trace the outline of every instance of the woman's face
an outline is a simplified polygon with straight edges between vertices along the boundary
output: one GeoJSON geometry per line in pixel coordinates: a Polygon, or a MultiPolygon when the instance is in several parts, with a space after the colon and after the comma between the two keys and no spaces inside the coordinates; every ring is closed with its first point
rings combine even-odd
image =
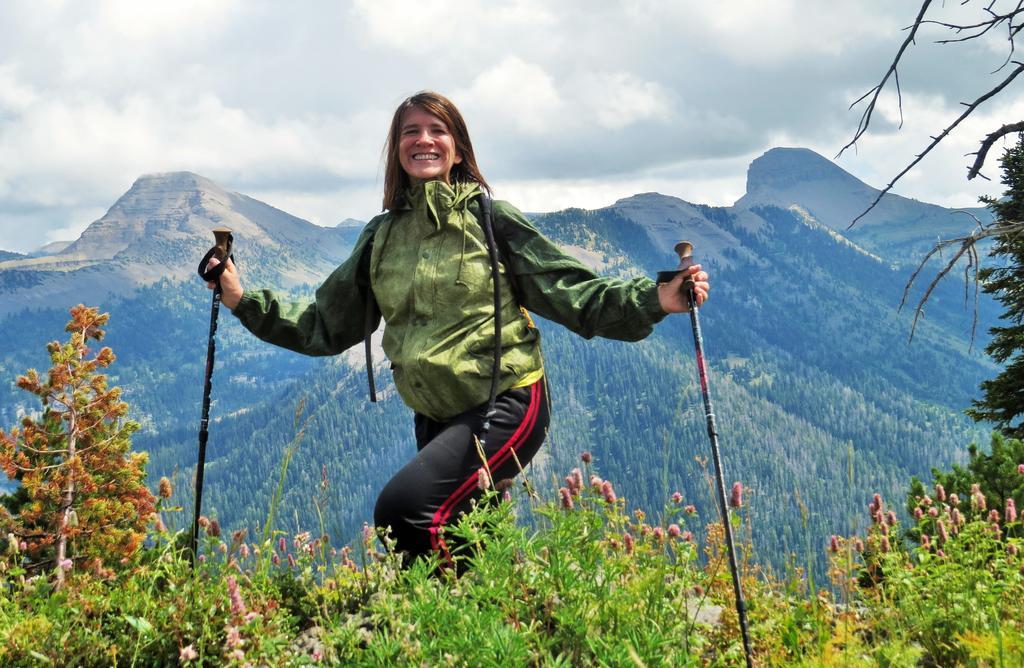
{"type": "Polygon", "coordinates": [[[455,142],[446,125],[441,119],[418,107],[413,107],[404,112],[400,128],[400,138],[398,151],[400,164],[409,177],[414,181],[441,180],[450,183],[449,175],[452,167],[462,162],[462,157],[456,150],[455,142]]]}

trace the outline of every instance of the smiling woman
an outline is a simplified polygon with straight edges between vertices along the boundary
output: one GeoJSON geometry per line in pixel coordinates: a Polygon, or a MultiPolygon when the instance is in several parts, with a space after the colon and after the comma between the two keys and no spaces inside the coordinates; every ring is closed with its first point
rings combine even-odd
{"type": "Polygon", "coordinates": [[[374,520],[379,529],[390,531],[407,559],[436,553],[444,565],[453,564],[453,549],[443,530],[493,483],[511,478],[536,454],[546,435],[550,410],[538,332],[527,309],[582,335],[634,341],[646,337],[667,313],[688,311],[682,281],[693,278],[699,303],[708,296],[708,277],[698,264],[661,286],[644,277],[627,281],[599,277],[539,233],[514,206],[488,197],[489,187],[479,170],[464,118],[452,102],[438,93],[421,92],[403,101],[394,114],[385,149],[384,212],[367,223],[351,255],[319,288],[312,303],[283,303],[270,291],[244,291],[230,259],[221,278],[222,300],[251,332],[266,341],[309,355],[335,355],[365,339],[384,320],[383,348],[392,365],[394,384],[403,401],[415,412],[416,456],[392,477],[377,499],[374,520]],[[495,268],[496,251],[480,221],[492,219],[505,252],[495,268]]]}

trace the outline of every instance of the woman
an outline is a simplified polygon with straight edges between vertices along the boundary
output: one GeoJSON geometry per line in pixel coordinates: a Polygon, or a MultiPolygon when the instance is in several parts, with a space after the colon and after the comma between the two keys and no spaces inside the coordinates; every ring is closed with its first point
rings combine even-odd
{"type": "Polygon", "coordinates": [[[434,92],[421,92],[405,100],[395,111],[387,139],[383,212],[366,225],[350,257],[327,278],[311,303],[282,303],[269,291],[244,291],[231,261],[221,276],[222,300],[252,333],[264,340],[308,355],[335,355],[359,342],[384,319],[383,349],[391,362],[396,390],[414,412],[417,455],[388,482],[378,498],[374,514],[377,527],[391,531],[399,549],[411,558],[437,551],[449,563],[452,555],[442,530],[479,496],[478,476],[489,474],[491,480],[512,478],[532,459],[546,435],[549,412],[538,333],[526,310],[559,323],[588,338],[596,335],[624,340],[642,340],[665,315],[689,310],[682,281],[693,278],[698,304],[708,297],[708,277],[698,264],[661,286],[644,277],[628,281],[599,277],[545,238],[510,203],[493,202],[493,219],[507,253],[501,266],[502,362],[495,410],[485,442],[486,469],[474,441],[483,426],[492,377],[494,310],[490,261],[481,224],[481,193],[490,189],[478,168],[465,122],[453,102],[434,92]]]}

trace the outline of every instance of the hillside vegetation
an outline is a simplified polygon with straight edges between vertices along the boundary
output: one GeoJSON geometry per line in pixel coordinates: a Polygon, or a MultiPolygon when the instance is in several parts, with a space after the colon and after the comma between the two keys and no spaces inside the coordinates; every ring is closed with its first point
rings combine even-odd
{"type": "MultiPolygon", "coordinates": [[[[594,471],[583,468],[578,492],[569,484],[556,500],[541,500],[517,486],[511,500],[484,504],[451,530],[468,545],[458,559],[462,576],[426,560],[403,572],[396,556],[383,550],[370,530],[357,545],[338,548],[317,531],[222,534],[215,523],[205,523],[203,554],[193,572],[182,548],[182,534],[153,529],[147,546],[104,577],[73,570],[63,591],[55,591],[46,576],[34,576],[15,545],[9,545],[0,566],[0,663],[12,666],[63,665],[274,665],[631,666],[744,665],[720,523],[703,526],[684,500],[670,500],[649,515],[585,481],[594,471]],[[692,537],[698,528],[708,537],[703,543],[692,537]]],[[[961,513],[962,523],[923,546],[903,547],[899,522],[890,523],[883,503],[875,512],[882,515],[867,536],[831,539],[831,583],[815,583],[797,564],[780,580],[760,568],[748,542],[741,547],[742,569],[756,665],[914,666],[1019,665],[1024,659],[1024,634],[1017,605],[1024,593],[1019,519],[991,522],[980,512],[961,513]]],[[[744,505],[733,512],[737,534],[749,536],[750,513],[744,505]]],[[[158,527],[174,522],[173,509],[160,508],[158,527]]]]}
{"type": "MultiPolygon", "coordinates": [[[[14,666],[59,665],[447,665],[628,666],[743,665],[745,661],[723,541],[724,528],[677,490],[645,510],[617,492],[615,480],[602,480],[586,451],[556,492],[525,470],[515,482],[480,476],[482,501],[448,531],[458,548],[453,565],[422,559],[404,570],[388,536],[364,526],[361,541],[341,546],[326,528],[325,513],[331,482],[326,472],[308,489],[318,521],[309,531],[287,532],[277,518],[286,471],[308,425],[299,411],[265,518],[255,530],[224,531],[216,518],[200,517],[203,539],[197,559],[188,550],[188,530],[169,479],[161,478],[155,498],[138,486],[144,459],[126,448],[134,424],[124,419],[128,409],[102,373],[115,359],[110,347],[93,352],[87,342],[102,339],[106,316],[82,306],[72,310],[70,343],[49,345],[53,365],[45,377],[31,370],[17,384],[40,399],[43,412],[23,417],[18,427],[0,431],[0,466],[23,484],[15,494],[1,497],[0,528],[6,535],[0,559],[0,664],[14,666]]],[[[751,539],[758,517],[773,511],[767,498],[755,515],[740,483],[733,485],[728,520],[742,542],[737,554],[757,665],[1019,665],[1024,659],[1024,632],[1017,605],[1024,593],[1024,530],[1013,499],[1024,496],[1024,441],[995,437],[990,454],[973,449],[968,467],[935,473],[934,492],[911,480],[906,527],[879,493],[872,497],[865,535],[828,539],[829,582],[818,582],[811,567],[820,543],[804,523],[805,548],[781,577],[766,568],[751,539]]]]}

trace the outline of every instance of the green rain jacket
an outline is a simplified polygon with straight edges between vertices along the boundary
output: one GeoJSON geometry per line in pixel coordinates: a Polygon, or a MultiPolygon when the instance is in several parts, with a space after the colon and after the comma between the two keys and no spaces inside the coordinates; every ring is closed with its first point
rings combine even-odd
{"type": "MultiPolygon", "coordinates": [[[[441,422],[488,401],[493,353],[493,288],[484,231],[478,221],[480,187],[476,184],[449,185],[441,181],[431,181],[413,186],[406,194],[404,205],[373,218],[364,228],[349,258],[323,282],[311,303],[281,302],[270,290],[246,291],[234,312],[244,326],[264,341],[308,355],[335,355],[362,341],[366,332],[376,328],[380,320],[364,323],[368,296],[376,299],[385,323],[383,347],[392,364],[395,386],[404,402],[416,412],[441,422]]],[[[665,315],[660,306],[655,283],[646,277],[627,280],[600,277],[545,238],[510,203],[494,201],[494,233],[505,250],[500,268],[502,307],[502,372],[499,393],[540,375],[543,364],[538,333],[520,305],[587,338],[598,336],[626,341],[645,338],[665,315]]]]}

